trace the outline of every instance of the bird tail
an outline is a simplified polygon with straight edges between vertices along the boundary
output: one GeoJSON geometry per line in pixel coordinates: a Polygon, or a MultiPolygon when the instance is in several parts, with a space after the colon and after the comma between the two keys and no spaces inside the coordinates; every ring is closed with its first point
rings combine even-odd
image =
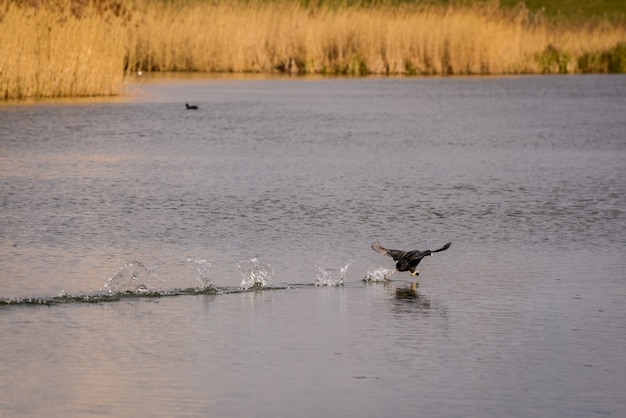
{"type": "Polygon", "coordinates": [[[451,246],[451,242],[448,242],[442,247],[436,250],[431,250],[431,253],[434,253],[446,250],[451,246]]]}

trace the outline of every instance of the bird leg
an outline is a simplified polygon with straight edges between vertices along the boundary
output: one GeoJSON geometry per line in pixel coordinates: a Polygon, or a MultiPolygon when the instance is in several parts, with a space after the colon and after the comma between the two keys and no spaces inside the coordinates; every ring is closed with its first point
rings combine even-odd
{"type": "Polygon", "coordinates": [[[412,274],[411,272],[411,277],[418,275],[419,275],[419,270],[415,270],[412,274]]]}
{"type": "Polygon", "coordinates": [[[387,274],[383,277],[386,279],[387,279],[396,272],[396,270],[392,270],[394,271],[390,271],[392,272],[387,274]]]}

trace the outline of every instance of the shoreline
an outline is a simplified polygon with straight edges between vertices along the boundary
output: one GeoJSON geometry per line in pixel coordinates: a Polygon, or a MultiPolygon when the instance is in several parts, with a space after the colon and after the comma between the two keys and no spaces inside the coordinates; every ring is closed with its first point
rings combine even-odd
{"type": "Polygon", "coordinates": [[[139,72],[153,74],[174,72],[183,77],[198,73],[274,76],[449,76],[487,76],[541,74],[626,73],[626,23],[559,24],[541,18],[522,7],[507,10],[496,3],[473,3],[457,6],[418,5],[324,6],[304,7],[298,3],[284,1],[270,4],[261,0],[208,3],[200,1],[179,5],[156,1],[138,0],[128,6],[105,0],[86,5],[81,2],[78,10],[73,0],[58,0],[62,7],[31,7],[0,0],[0,58],[0,100],[52,97],[80,97],[122,95],[128,78],[139,72]]]}
{"type": "MultiPolygon", "coordinates": [[[[333,80],[342,81],[351,80],[355,81],[364,80],[440,80],[489,80],[532,77],[564,78],[581,77],[619,77],[625,74],[595,73],[563,74],[513,74],[491,75],[431,75],[427,76],[385,75],[372,75],[358,76],[306,74],[302,75],[245,73],[193,73],[165,72],[129,78],[125,83],[123,92],[117,95],[111,95],[45,97],[0,100],[0,111],[4,108],[36,106],[41,105],[68,105],[113,104],[143,101],[137,98],[144,95],[141,86],[145,85],[179,83],[231,82],[257,82],[261,81],[280,82],[315,82],[333,80]]],[[[185,104],[181,100],[181,105],[185,104]]]]}

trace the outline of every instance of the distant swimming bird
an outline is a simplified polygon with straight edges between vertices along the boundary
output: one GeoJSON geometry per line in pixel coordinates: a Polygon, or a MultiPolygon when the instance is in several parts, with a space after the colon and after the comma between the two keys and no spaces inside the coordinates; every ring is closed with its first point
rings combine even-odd
{"type": "Polygon", "coordinates": [[[198,106],[194,105],[190,105],[186,103],[186,109],[189,110],[198,110],[198,106]]]}
{"type": "Polygon", "coordinates": [[[421,251],[417,250],[407,251],[393,250],[382,247],[379,243],[375,242],[371,246],[373,250],[381,254],[391,257],[396,262],[396,270],[389,274],[389,276],[396,271],[404,272],[405,271],[410,271],[411,276],[419,275],[419,271],[416,269],[418,265],[424,257],[432,255],[434,253],[446,250],[451,246],[451,242],[446,243],[444,246],[436,250],[429,250],[421,251]]]}

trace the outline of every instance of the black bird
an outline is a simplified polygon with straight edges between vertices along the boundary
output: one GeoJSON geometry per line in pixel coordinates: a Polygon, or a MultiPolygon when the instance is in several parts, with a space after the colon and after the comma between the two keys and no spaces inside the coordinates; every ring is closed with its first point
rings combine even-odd
{"type": "Polygon", "coordinates": [[[198,106],[194,105],[190,105],[186,103],[186,109],[189,110],[198,110],[198,106]]]}
{"type": "Polygon", "coordinates": [[[396,262],[396,270],[391,273],[390,275],[397,271],[403,272],[406,271],[410,271],[412,276],[419,275],[419,271],[416,269],[418,265],[424,257],[432,255],[434,253],[446,250],[451,246],[451,242],[446,243],[444,246],[436,250],[429,250],[421,251],[417,250],[407,251],[393,250],[382,247],[379,243],[375,242],[371,246],[373,250],[381,254],[391,257],[396,262]]]}

